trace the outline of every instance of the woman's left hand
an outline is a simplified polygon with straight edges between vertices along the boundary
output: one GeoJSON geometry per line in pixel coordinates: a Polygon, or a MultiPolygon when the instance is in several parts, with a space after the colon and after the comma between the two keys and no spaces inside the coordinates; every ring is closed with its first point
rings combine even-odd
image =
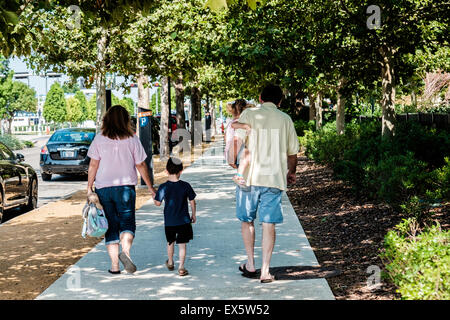
{"type": "Polygon", "coordinates": [[[156,195],[156,191],[153,187],[149,187],[148,190],[150,193],[153,199],[156,195]]]}

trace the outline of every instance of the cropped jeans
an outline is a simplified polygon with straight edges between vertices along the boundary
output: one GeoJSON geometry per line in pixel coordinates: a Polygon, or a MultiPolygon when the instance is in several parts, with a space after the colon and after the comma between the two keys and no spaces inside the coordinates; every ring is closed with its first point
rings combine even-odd
{"type": "Polygon", "coordinates": [[[112,187],[108,187],[97,189],[95,191],[99,198],[100,202],[103,207],[108,223],[108,229],[105,235],[105,245],[111,244],[120,243],[120,234],[127,232],[135,236],[136,225],[135,214],[135,205],[136,197],[135,186],[116,186],[112,187]]]}

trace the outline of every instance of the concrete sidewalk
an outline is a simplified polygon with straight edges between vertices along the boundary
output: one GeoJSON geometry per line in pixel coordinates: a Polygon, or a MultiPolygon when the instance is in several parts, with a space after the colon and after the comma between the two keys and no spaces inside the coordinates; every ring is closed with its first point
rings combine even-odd
{"type": "MultiPolygon", "coordinates": [[[[266,284],[261,284],[258,279],[249,279],[242,276],[238,269],[239,265],[247,260],[240,232],[240,223],[235,217],[235,185],[231,179],[234,171],[223,162],[223,141],[218,141],[200,158],[182,173],[181,179],[190,182],[197,194],[197,223],[193,225],[195,239],[188,244],[186,267],[190,272],[190,276],[180,277],[176,271],[169,272],[164,265],[166,259],[166,244],[164,232],[162,208],[155,207],[152,200],[137,211],[137,226],[136,237],[131,254],[138,271],[133,274],[110,275],[107,271],[111,265],[103,241],[75,264],[59,279],[36,299],[149,299],[153,300],[168,299],[224,299],[256,299],[260,300],[311,299],[331,300],[335,299],[326,280],[322,278],[303,280],[281,280],[266,284]]],[[[271,267],[288,266],[317,266],[318,263],[295,213],[286,195],[283,195],[284,223],[277,226],[277,237],[271,267]]],[[[257,269],[261,267],[261,226],[255,222],[256,232],[255,256],[257,269]]],[[[178,248],[174,254],[176,261],[178,248]]]]}

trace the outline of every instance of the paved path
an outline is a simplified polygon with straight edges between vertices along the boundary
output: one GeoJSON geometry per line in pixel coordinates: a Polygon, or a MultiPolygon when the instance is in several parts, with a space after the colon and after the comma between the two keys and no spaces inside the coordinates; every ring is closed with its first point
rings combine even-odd
{"type": "MultiPolygon", "coordinates": [[[[212,148],[182,174],[182,179],[190,182],[197,194],[198,216],[194,229],[194,240],[189,243],[186,267],[191,273],[186,277],[179,277],[175,271],[171,272],[165,268],[166,248],[163,224],[162,208],[154,207],[152,199],[137,212],[137,234],[131,254],[138,270],[135,274],[110,275],[105,271],[111,266],[103,241],[74,265],[59,279],[36,299],[149,299],[153,300],[166,299],[261,299],[279,300],[290,299],[335,299],[326,280],[322,278],[303,280],[276,281],[269,284],[262,284],[256,279],[249,279],[241,276],[238,267],[246,258],[240,231],[240,224],[235,217],[235,201],[234,196],[235,186],[231,179],[234,172],[223,163],[223,141],[217,141],[212,148]]],[[[286,195],[283,196],[284,223],[277,226],[277,240],[272,260],[271,267],[284,266],[318,266],[317,261],[302,228],[286,195]]],[[[259,269],[261,262],[261,226],[256,223],[256,264],[259,269]]]]}

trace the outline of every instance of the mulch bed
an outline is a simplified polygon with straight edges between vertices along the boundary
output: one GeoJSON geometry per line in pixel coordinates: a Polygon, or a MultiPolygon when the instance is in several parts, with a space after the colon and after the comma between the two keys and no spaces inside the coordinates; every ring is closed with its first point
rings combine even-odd
{"type": "Polygon", "coordinates": [[[287,193],[297,215],[304,229],[310,243],[322,268],[330,268],[338,271],[338,275],[326,278],[337,300],[356,299],[373,300],[398,298],[394,286],[382,279],[382,286],[376,289],[372,289],[366,284],[371,273],[367,273],[367,267],[374,265],[383,270],[383,264],[379,256],[384,237],[389,230],[401,221],[402,217],[386,205],[373,202],[363,198],[356,198],[350,187],[341,181],[335,180],[331,169],[317,164],[313,161],[304,156],[299,156],[297,168],[297,183],[289,187],[287,193]]]}
{"type": "MultiPolygon", "coordinates": [[[[379,256],[383,246],[384,236],[405,217],[391,209],[388,205],[369,200],[362,197],[357,198],[349,185],[341,181],[334,179],[332,170],[325,166],[317,164],[303,155],[299,155],[297,167],[297,184],[288,187],[287,193],[297,215],[319,262],[322,277],[326,278],[337,300],[376,300],[397,299],[401,297],[395,291],[395,286],[385,279],[381,279],[381,286],[376,288],[368,286],[368,281],[373,272],[368,272],[368,266],[378,266],[383,272],[384,266],[379,256]]],[[[448,214],[450,206],[446,206],[436,209],[433,218],[441,224],[442,229],[448,229],[450,225],[450,218],[448,214]]],[[[305,270],[288,270],[282,274],[287,278],[297,276],[301,278],[306,276],[305,270]]]]}

